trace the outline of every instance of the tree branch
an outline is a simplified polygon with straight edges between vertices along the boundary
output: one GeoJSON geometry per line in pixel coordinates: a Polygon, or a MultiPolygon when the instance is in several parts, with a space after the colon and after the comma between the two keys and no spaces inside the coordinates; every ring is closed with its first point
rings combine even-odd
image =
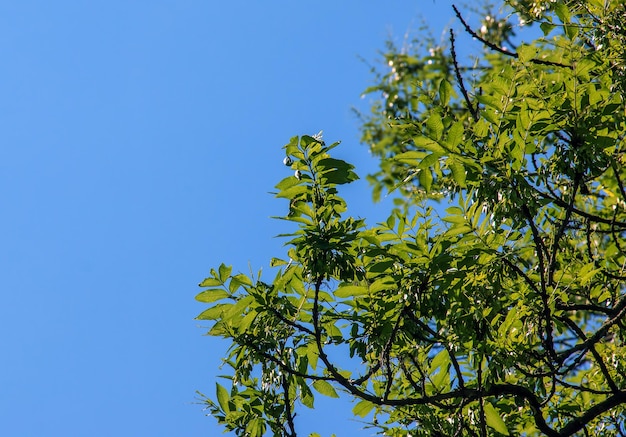
{"type": "MultiPolygon", "coordinates": [[[[589,345],[589,349],[596,361],[608,385],[612,392],[619,392],[619,389],[615,383],[608,370],[602,358],[597,351],[593,343],[589,345]]],[[[576,323],[567,317],[558,317],[558,319],[567,325],[581,340],[586,341],[587,339],[585,334],[576,323]]]]}
{"type": "Polygon", "coordinates": [[[285,412],[287,420],[287,424],[289,428],[287,435],[287,437],[296,437],[297,435],[295,429],[295,425],[293,421],[294,416],[295,416],[292,412],[291,401],[289,395],[289,381],[285,374],[281,374],[284,397],[285,401],[285,412]]]}
{"type": "Polygon", "coordinates": [[[454,32],[452,28],[450,30],[451,53],[456,76],[458,82],[463,96],[466,102],[468,108],[475,122],[479,122],[479,117],[477,109],[473,106],[469,98],[469,96],[465,87],[463,79],[460,72],[456,54],[455,45],[455,41],[454,32]]]}
{"type": "MultiPolygon", "coordinates": [[[[505,55],[518,59],[520,57],[516,52],[512,52],[498,46],[488,41],[480,36],[475,32],[471,28],[466,22],[455,5],[452,5],[452,9],[453,8],[457,17],[461,22],[466,31],[474,38],[478,40],[486,46],[493,50],[505,55]]],[[[571,69],[573,69],[572,66],[555,62],[542,60],[533,58],[529,61],[536,64],[560,67],[571,69]]]]}

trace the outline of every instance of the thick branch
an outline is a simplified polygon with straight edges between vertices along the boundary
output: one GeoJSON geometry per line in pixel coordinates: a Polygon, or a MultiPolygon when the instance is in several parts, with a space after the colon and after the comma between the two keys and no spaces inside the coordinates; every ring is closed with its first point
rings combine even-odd
{"type": "Polygon", "coordinates": [[[596,404],[587,410],[585,413],[578,417],[571,420],[556,436],[571,436],[585,427],[591,421],[605,412],[621,404],[626,403],[626,390],[618,392],[601,402],[596,404]]]}

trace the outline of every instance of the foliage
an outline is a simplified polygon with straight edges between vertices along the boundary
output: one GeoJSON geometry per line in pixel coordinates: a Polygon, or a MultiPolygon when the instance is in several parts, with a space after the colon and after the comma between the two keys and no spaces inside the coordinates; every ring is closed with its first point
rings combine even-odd
{"type": "Polygon", "coordinates": [[[326,145],[320,136],[293,137],[285,147],[285,162],[294,173],[278,183],[277,197],[289,200],[288,214],[282,218],[298,226],[288,237],[286,259],[271,259],[277,274],[267,283],[258,275],[235,274],[223,264],[199,285],[206,288],[196,298],[210,305],[197,319],[213,321],[208,334],[225,338],[232,344],[225,362],[231,369],[226,387],[217,383],[216,400],[205,399],[209,412],[238,436],[296,436],[295,408],[314,406],[314,393],[335,397],[343,394],[356,400],[353,413],[387,436],[586,435],[626,435],[626,253],[625,86],[626,8],[621,1],[508,1],[509,20],[497,19],[489,12],[476,32],[457,9],[463,27],[482,45],[481,54],[465,66],[455,51],[455,35],[451,32],[449,46],[416,45],[411,53],[391,47],[385,57],[390,70],[377,76],[378,85],[367,91],[382,97],[363,121],[363,140],[380,159],[380,170],[371,177],[375,198],[385,191],[397,195],[397,206],[386,221],[371,228],[346,214],[347,206],[336,188],[357,178],[351,165],[329,154],[339,144],[326,145]],[[535,36],[538,28],[542,35],[529,42],[513,45],[515,29],[535,36]]]}

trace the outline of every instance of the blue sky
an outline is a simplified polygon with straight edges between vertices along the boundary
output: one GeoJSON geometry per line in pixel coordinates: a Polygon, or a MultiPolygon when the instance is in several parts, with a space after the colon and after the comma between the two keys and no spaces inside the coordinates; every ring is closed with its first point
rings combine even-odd
{"type": "MultiPolygon", "coordinates": [[[[294,135],[316,133],[323,128],[326,141],[343,140],[336,155],[355,164],[361,177],[374,168],[366,148],[358,143],[358,121],[350,110],[354,106],[366,107],[359,94],[374,80],[362,58],[374,63],[389,36],[401,45],[405,32],[417,29],[424,18],[437,38],[446,25],[454,23],[449,1],[243,1],[213,2],[208,0],[64,1],[51,2],[24,0],[0,3],[0,203],[0,266],[3,302],[0,308],[0,434],[11,437],[50,436],[219,436],[222,429],[195,404],[195,389],[212,395],[221,355],[227,345],[208,337],[193,318],[205,308],[194,300],[198,282],[221,262],[234,265],[236,272],[267,268],[270,257],[283,255],[282,241],[274,237],[284,224],[268,217],[285,213],[286,205],[268,193],[285,174],[282,146],[294,135]]],[[[362,425],[348,420],[351,404],[338,400],[296,420],[304,436],[313,431],[341,436],[353,435],[362,425]]],[[[389,204],[372,205],[367,184],[363,180],[346,189],[351,214],[382,219],[389,204]]]]}

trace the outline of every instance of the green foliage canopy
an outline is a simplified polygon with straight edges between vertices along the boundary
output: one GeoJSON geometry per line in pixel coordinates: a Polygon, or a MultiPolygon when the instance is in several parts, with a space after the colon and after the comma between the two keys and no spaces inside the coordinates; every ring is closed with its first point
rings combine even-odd
{"type": "Polygon", "coordinates": [[[338,143],[326,145],[320,135],[295,137],[285,146],[285,162],[293,173],[277,184],[277,197],[289,200],[288,213],[282,218],[297,225],[287,240],[287,254],[270,262],[277,270],[270,282],[257,275],[234,274],[224,263],[199,285],[205,288],[196,299],[209,305],[197,318],[211,322],[209,334],[227,339],[232,344],[225,362],[231,369],[226,386],[217,383],[215,400],[205,398],[208,410],[228,429],[241,436],[296,436],[295,409],[314,406],[315,393],[331,397],[348,396],[355,400],[353,413],[387,436],[584,435],[625,435],[626,399],[626,180],[624,136],[626,132],[625,84],[626,6],[617,0],[565,1],[508,1],[508,21],[487,14],[477,31],[456,11],[467,32],[481,43],[481,54],[466,67],[455,53],[455,34],[444,46],[428,41],[409,52],[391,47],[385,56],[389,70],[377,75],[377,85],[367,91],[382,96],[363,120],[363,141],[380,160],[380,170],[370,177],[376,198],[384,192],[397,194],[396,207],[385,222],[372,227],[350,216],[337,188],[358,178],[350,164],[329,154],[338,143]],[[513,46],[513,31],[538,28],[543,36],[513,46]]]}

